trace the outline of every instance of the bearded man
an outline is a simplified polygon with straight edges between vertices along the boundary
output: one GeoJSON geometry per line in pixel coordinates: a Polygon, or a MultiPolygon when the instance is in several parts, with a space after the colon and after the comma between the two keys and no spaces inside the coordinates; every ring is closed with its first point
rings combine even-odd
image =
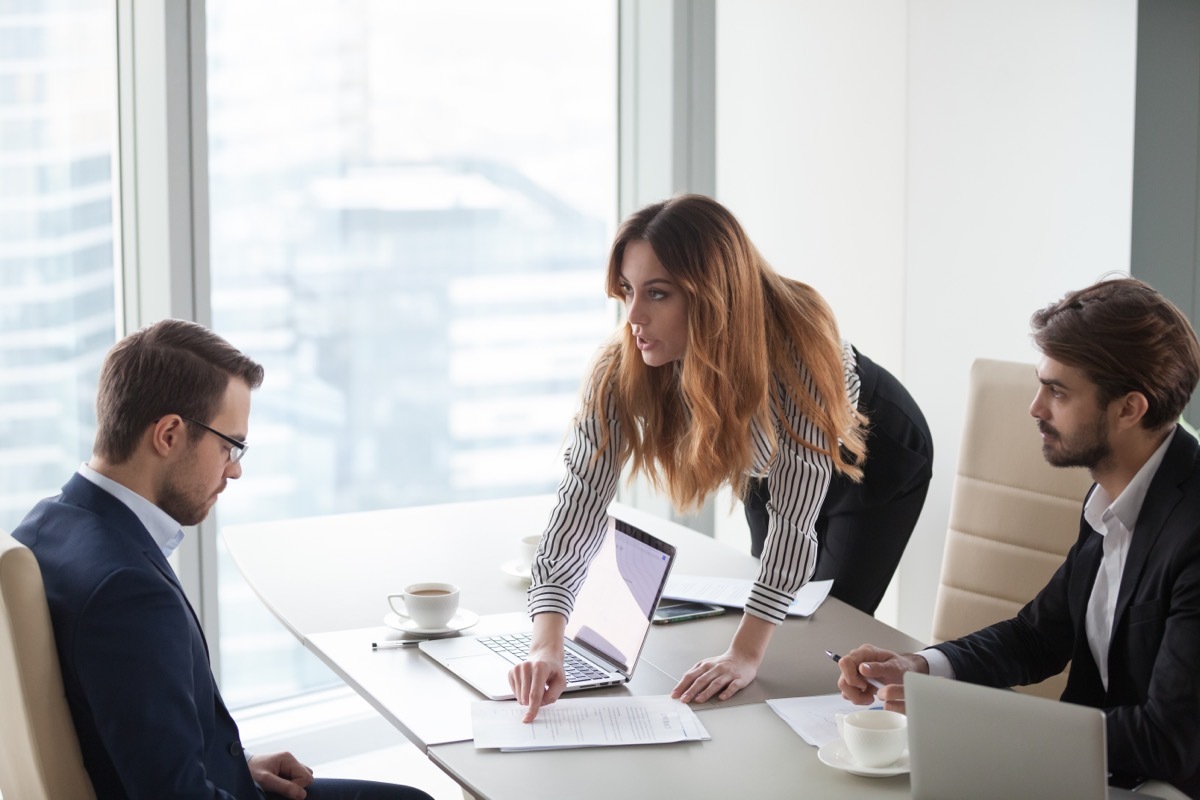
{"type": "Polygon", "coordinates": [[[205,519],[229,481],[242,476],[252,391],[263,382],[263,368],[205,327],[188,322],[167,319],[131,334],[112,347],[101,370],[97,400],[97,430],[92,459],[77,470],[58,496],[40,502],[11,535],[33,551],[43,577],[68,702],[86,768],[98,798],[211,798],[319,800],[429,800],[424,791],[378,783],[318,779],[289,752],[248,756],[211,672],[204,632],[167,559],[184,538],[183,529],[205,519]]]}
{"type": "Polygon", "coordinates": [[[1200,346],[1189,320],[1161,294],[1135,279],[1106,280],[1065,297],[1032,316],[1033,338],[1043,355],[1036,367],[1040,386],[1029,410],[1041,435],[1044,458],[1054,466],[1085,466],[1095,481],[1084,502],[1079,537],[1046,587],[1013,618],[915,654],[900,655],[865,644],[840,659],[839,689],[852,701],[865,704],[877,696],[892,710],[903,710],[903,673],[912,670],[1000,688],[1036,683],[1072,666],[1061,700],[1102,709],[1106,716],[1108,768],[1119,784],[1134,784],[1144,777],[1164,780],[1200,799],[1200,521],[1200,445],[1177,423],[1200,378],[1200,346]]]}

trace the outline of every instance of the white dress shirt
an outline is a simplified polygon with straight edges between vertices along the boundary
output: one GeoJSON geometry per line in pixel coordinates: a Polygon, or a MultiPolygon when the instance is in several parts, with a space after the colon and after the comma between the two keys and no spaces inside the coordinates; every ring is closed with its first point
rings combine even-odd
{"type": "Polygon", "coordinates": [[[185,537],[179,523],[158,507],[145,498],[123,485],[99,473],[84,463],[79,467],[78,474],[113,496],[129,508],[146,528],[155,542],[160,548],[164,556],[168,558],[185,537]]]}
{"type": "MultiPolygon", "coordinates": [[[[1131,539],[1150,484],[1160,465],[1173,435],[1173,430],[1139,470],[1115,501],[1098,484],[1085,503],[1082,515],[1094,531],[1104,537],[1102,558],[1085,616],[1085,629],[1090,650],[1106,691],[1108,687],[1108,654],[1120,583],[1131,539]]],[[[930,675],[954,678],[954,670],[947,657],[939,650],[929,648],[918,653],[928,661],[930,675]]]]}

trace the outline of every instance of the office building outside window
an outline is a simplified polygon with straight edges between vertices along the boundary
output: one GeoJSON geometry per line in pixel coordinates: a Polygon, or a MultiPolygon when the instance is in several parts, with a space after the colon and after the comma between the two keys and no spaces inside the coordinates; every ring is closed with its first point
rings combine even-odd
{"type": "Polygon", "coordinates": [[[11,531],[39,499],[57,494],[72,472],[89,457],[95,429],[94,397],[101,359],[116,338],[117,273],[114,243],[114,176],[116,172],[116,44],[113,0],[25,0],[0,4],[0,530],[11,531]]]}
{"type": "MultiPolygon", "coordinates": [[[[214,328],[266,365],[266,384],[255,394],[245,475],[224,494],[218,509],[220,525],[550,492],[561,476],[561,447],[590,360],[617,320],[603,292],[604,268],[616,210],[616,5],[612,3],[368,0],[332,3],[321,0],[208,0],[207,63],[212,303],[214,328]]],[[[273,621],[224,555],[219,567],[223,693],[234,706],[337,682],[273,621]]]]}

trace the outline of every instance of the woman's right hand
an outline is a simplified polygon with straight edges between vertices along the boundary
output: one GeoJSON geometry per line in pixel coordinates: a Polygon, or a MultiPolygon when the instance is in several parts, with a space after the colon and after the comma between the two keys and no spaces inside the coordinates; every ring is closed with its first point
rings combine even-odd
{"type": "Polygon", "coordinates": [[[565,688],[566,682],[563,664],[563,643],[566,618],[556,613],[541,613],[534,618],[532,641],[528,658],[510,670],[508,678],[517,702],[528,707],[523,721],[529,723],[535,719],[540,708],[556,701],[565,688]]]}

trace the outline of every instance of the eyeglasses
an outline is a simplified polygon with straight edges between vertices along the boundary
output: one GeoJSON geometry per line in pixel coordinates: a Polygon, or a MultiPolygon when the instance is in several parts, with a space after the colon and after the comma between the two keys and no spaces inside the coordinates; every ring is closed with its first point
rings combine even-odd
{"type": "Polygon", "coordinates": [[[230,463],[238,463],[243,457],[249,445],[246,442],[237,440],[197,420],[185,417],[182,417],[185,421],[199,426],[219,437],[231,446],[229,453],[229,459],[230,463]]]}

